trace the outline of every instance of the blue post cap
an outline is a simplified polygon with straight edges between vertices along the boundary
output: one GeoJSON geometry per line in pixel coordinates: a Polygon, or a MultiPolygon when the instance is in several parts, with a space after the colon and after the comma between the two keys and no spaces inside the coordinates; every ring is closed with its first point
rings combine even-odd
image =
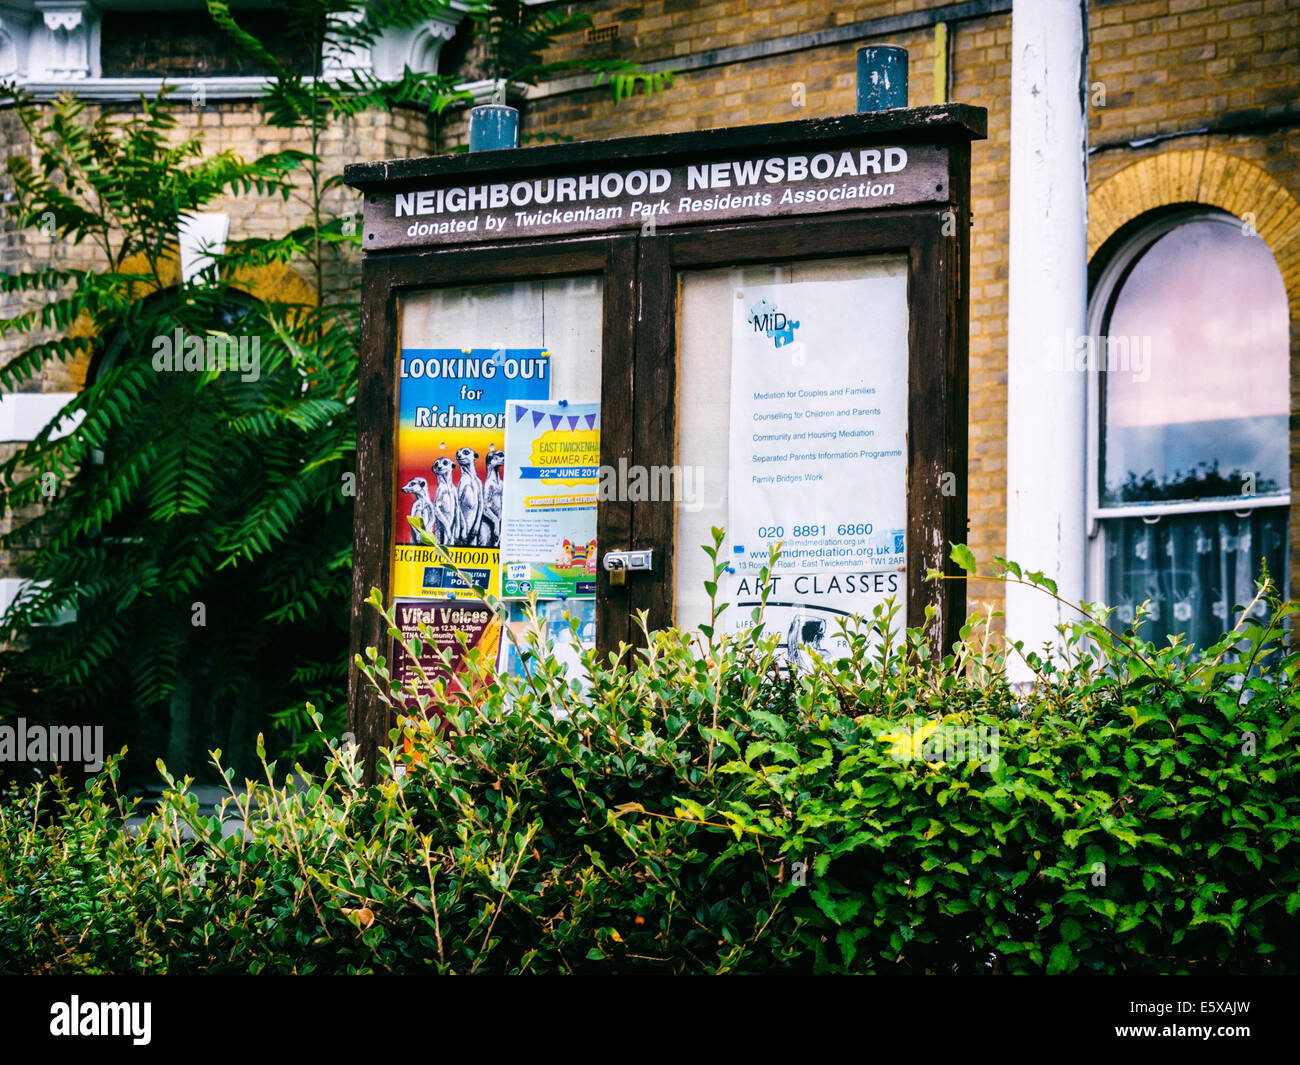
{"type": "Polygon", "coordinates": [[[857,112],[871,112],[906,107],[908,102],[908,54],[905,48],[893,46],[868,46],[860,49],[857,54],[857,112]]]}
{"type": "Polygon", "coordinates": [[[519,147],[519,111],[513,107],[501,104],[486,104],[473,107],[469,112],[469,152],[515,148],[519,147]]]}

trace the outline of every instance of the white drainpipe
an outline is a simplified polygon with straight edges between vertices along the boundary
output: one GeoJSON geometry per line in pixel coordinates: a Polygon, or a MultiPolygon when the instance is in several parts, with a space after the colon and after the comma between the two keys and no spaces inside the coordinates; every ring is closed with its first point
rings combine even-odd
{"type": "MultiPolygon", "coordinates": [[[[1007,444],[1007,558],[1055,579],[1062,598],[1079,603],[1085,594],[1085,506],[1086,374],[1072,369],[1073,339],[1086,333],[1087,222],[1085,77],[1086,5],[1079,0],[1014,0],[1012,18],[1007,444]],[[1064,368],[1052,367],[1052,343],[1066,346],[1064,368]]],[[[1008,637],[1035,649],[1054,637],[1054,626],[1079,616],[1038,590],[1007,585],[1006,624],[1008,637]]],[[[1033,674],[1019,660],[1012,664],[1012,680],[1030,680],[1033,674]]]]}

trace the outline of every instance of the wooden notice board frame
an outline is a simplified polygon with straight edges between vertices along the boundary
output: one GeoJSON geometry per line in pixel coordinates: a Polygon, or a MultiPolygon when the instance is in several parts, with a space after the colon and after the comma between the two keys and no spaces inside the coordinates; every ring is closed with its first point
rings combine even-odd
{"type": "MultiPolygon", "coordinates": [[[[382,620],[364,602],[371,588],[389,589],[394,526],[394,467],[399,299],[421,289],[588,274],[603,276],[601,465],[672,466],[676,460],[678,295],[682,272],[707,268],[884,254],[905,255],[908,275],[907,624],[919,627],[933,607],[930,640],[935,653],[952,646],[965,619],[965,581],[923,582],[931,567],[961,578],[948,558],[948,543],[966,540],[967,384],[970,141],[985,137],[985,110],[950,104],[760,126],[351,165],[344,178],[365,195],[352,635],[352,653],[388,645],[382,620]],[[945,474],[955,474],[956,492],[944,493],[945,474]]],[[[645,609],[653,626],[672,624],[674,584],[674,503],[607,501],[598,507],[598,548],[651,548],[657,567],[615,588],[598,566],[596,604],[598,650],[636,642],[632,614],[645,609]]],[[[367,758],[387,740],[388,714],[352,667],[348,724],[367,758]]]]}

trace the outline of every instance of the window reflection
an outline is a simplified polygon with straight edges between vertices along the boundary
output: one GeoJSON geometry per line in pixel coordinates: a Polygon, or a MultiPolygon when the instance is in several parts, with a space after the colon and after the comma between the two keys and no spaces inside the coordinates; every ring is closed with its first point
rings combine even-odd
{"type": "Polygon", "coordinates": [[[1104,376],[1103,505],[1284,493],[1288,487],[1289,345],[1286,294],[1281,275],[1265,242],[1245,234],[1235,220],[1205,219],[1181,224],[1151,244],[1121,283],[1105,329],[1106,337],[1127,337],[1130,351],[1142,352],[1127,372],[1111,372],[1104,376]]]}
{"type": "Polygon", "coordinates": [[[1277,587],[1288,588],[1289,523],[1289,310],[1282,275],[1267,244],[1230,215],[1190,212],[1180,218],[1160,218],[1139,232],[1110,260],[1093,292],[1097,351],[1117,350],[1129,356],[1099,376],[1100,428],[1096,475],[1099,535],[1094,558],[1101,600],[1113,608],[1112,626],[1132,628],[1144,601],[1149,609],[1140,634],[1158,643],[1179,634],[1198,649],[1211,645],[1240,620],[1240,610],[1252,602],[1265,568],[1277,587]]]}

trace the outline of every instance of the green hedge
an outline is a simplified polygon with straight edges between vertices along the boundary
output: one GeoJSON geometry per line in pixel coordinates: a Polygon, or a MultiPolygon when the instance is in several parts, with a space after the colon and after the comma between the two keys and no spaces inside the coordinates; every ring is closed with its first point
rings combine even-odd
{"type": "MultiPolygon", "coordinates": [[[[1072,972],[1300,972],[1300,799],[1296,761],[1299,657],[1283,641],[1292,606],[1261,598],[1265,615],[1246,614],[1234,633],[1199,654],[1111,633],[1093,613],[1065,631],[1065,649],[1047,658],[1013,647],[1039,676],[1031,692],[1012,685],[986,619],[971,622],[953,656],[929,662],[919,630],[882,640],[883,615],[854,631],[854,655],[792,677],[780,668],[776,637],[652,632],[643,654],[587,663],[590,687],[580,693],[535,643],[525,647],[535,676],[487,685],[475,700],[441,691],[445,730],[406,722],[411,753],[389,755],[379,786],[363,787],[353,752],[340,748],[319,777],[266,766],[266,781],[234,789],[246,830],[227,839],[178,781],[139,828],[127,831],[113,765],[79,796],[39,787],[9,798],[0,814],[0,968],[7,972],[1072,972]]],[[[396,701],[383,658],[374,655],[366,673],[396,701]]],[[[1000,575],[1054,592],[1048,581],[1003,563],[1000,575]]]]}

